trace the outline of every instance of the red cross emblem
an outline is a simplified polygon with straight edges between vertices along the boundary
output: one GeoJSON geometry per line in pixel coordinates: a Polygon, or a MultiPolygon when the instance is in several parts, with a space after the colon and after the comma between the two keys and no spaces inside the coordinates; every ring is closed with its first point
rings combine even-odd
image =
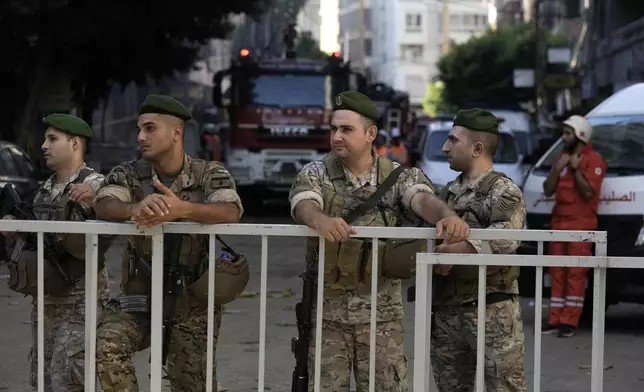
{"type": "Polygon", "coordinates": [[[585,137],[585,132],[583,131],[581,131],[580,134],[581,137],[585,137]]]}

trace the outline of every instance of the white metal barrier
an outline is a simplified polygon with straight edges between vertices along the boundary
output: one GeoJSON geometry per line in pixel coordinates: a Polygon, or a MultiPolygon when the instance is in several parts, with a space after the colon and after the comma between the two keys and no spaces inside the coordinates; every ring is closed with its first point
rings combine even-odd
{"type": "MultiPolygon", "coordinates": [[[[85,364],[85,391],[95,391],[96,321],[97,279],[98,235],[152,235],[151,342],[162,342],[163,233],[199,234],[209,235],[210,252],[208,316],[207,368],[212,369],[213,361],[214,295],[215,269],[213,264],[216,256],[215,235],[261,236],[261,270],[258,390],[265,391],[266,307],[267,298],[268,236],[311,237],[319,236],[308,227],[295,225],[248,224],[203,225],[192,223],[168,223],[154,228],[140,229],[131,223],[83,222],[57,222],[0,220],[0,231],[37,233],[38,247],[38,304],[44,303],[43,248],[43,233],[75,233],[86,234],[86,278],[85,364]]],[[[452,255],[427,253],[418,255],[416,278],[417,284],[414,354],[414,391],[429,391],[429,355],[432,273],[432,264],[465,265],[479,265],[479,279],[484,282],[487,265],[537,266],[535,339],[535,391],[540,391],[540,332],[542,293],[542,272],[544,266],[580,266],[595,267],[594,295],[592,392],[602,392],[602,374],[606,267],[632,268],[639,265],[636,258],[606,258],[606,232],[539,231],[531,230],[471,230],[470,239],[489,241],[503,239],[539,241],[539,255],[543,253],[543,241],[579,242],[588,240],[597,244],[596,257],[555,256],[481,255],[452,255]]],[[[429,253],[433,250],[436,229],[418,228],[356,227],[358,238],[370,238],[377,242],[378,238],[427,239],[429,253]]],[[[319,250],[320,261],[318,272],[314,386],[316,391],[320,388],[320,370],[323,296],[324,242],[321,238],[319,250]]],[[[375,391],[375,376],[377,273],[374,269],[372,277],[369,391],[375,391]]],[[[150,383],[151,391],[162,391],[161,344],[151,344],[150,383]]],[[[38,305],[38,391],[44,391],[44,309],[38,305]]],[[[476,391],[483,391],[484,326],[479,323],[476,391]]],[[[212,390],[213,376],[209,370],[206,390],[212,390]]],[[[484,301],[479,301],[478,318],[484,317],[484,301]]],[[[485,286],[479,285],[479,299],[485,297],[485,286]]],[[[372,259],[378,259],[378,247],[372,247],[372,259]]]]}

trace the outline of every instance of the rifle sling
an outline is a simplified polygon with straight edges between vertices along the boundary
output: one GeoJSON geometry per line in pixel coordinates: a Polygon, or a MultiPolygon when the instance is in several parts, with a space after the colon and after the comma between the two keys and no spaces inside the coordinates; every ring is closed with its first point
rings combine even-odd
{"type": "Polygon", "coordinates": [[[399,166],[392,171],[382,183],[378,186],[376,191],[366,200],[343,216],[343,218],[348,224],[352,224],[357,219],[375,206],[395,184],[401,174],[404,170],[403,166],[399,166]]]}

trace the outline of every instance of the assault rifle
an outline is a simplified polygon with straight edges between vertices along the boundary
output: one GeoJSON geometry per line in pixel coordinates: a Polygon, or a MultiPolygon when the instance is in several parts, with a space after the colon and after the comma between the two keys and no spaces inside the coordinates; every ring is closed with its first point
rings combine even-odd
{"type": "MultiPolygon", "coordinates": [[[[30,207],[27,203],[23,202],[11,183],[7,183],[0,192],[0,219],[7,215],[11,215],[20,220],[37,220],[31,211],[30,207]]],[[[61,266],[59,261],[61,256],[57,252],[48,235],[43,235],[43,241],[44,249],[43,251],[45,259],[54,265],[65,281],[71,284],[69,276],[61,266]]],[[[16,241],[14,245],[13,250],[9,256],[10,260],[16,261],[27,244],[31,250],[37,247],[36,235],[32,233],[21,233],[16,236],[16,241]]]]}
{"type": "Polygon", "coordinates": [[[311,317],[313,304],[313,295],[315,284],[314,278],[307,272],[300,276],[303,278],[303,290],[302,301],[296,304],[296,317],[297,321],[298,337],[293,337],[291,343],[291,350],[295,357],[296,363],[292,379],[292,392],[304,392],[308,391],[309,380],[308,367],[308,361],[310,338],[312,323],[311,317]]]}
{"type": "Polygon", "coordinates": [[[163,365],[165,365],[167,360],[168,350],[172,329],[175,323],[174,317],[177,298],[185,284],[184,278],[179,263],[182,234],[164,234],[164,277],[163,288],[164,292],[163,307],[163,335],[162,358],[163,365]]]}
{"type": "MultiPolygon", "coordinates": [[[[180,258],[181,234],[164,234],[163,291],[163,318],[162,331],[163,335],[162,348],[162,362],[164,366],[167,360],[168,350],[172,329],[175,323],[174,317],[177,298],[185,285],[185,281],[179,261],[180,258]]],[[[148,278],[152,278],[152,266],[149,264],[134,250],[134,257],[136,261],[136,268],[148,278]]]]}

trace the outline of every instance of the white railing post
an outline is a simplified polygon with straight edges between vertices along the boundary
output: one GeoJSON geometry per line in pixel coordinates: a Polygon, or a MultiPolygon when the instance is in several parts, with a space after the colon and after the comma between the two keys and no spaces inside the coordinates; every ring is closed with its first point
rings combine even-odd
{"type": "MultiPolygon", "coordinates": [[[[431,343],[432,292],[433,282],[433,278],[432,265],[418,262],[420,253],[416,257],[415,300],[415,317],[414,340],[414,368],[413,391],[428,392],[432,376],[430,351],[431,343]]],[[[434,239],[427,240],[428,254],[433,252],[434,239]]]]}
{"type": "Polygon", "coordinates": [[[372,240],[372,260],[371,293],[370,316],[370,351],[369,374],[369,392],[375,392],[376,355],[376,342],[377,308],[378,286],[378,266],[379,268],[378,255],[379,239],[375,236],[372,240]]]}
{"type": "Polygon", "coordinates": [[[323,310],[324,276],[325,253],[326,247],[325,242],[325,238],[320,236],[319,239],[318,262],[317,292],[316,313],[316,336],[315,340],[314,383],[314,391],[319,391],[321,384],[321,355],[323,310]]]}
{"type": "Polygon", "coordinates": [[[208,292],[207,329],[207,341],[206,386],[206,391],[212,391],[214,388],[213,382],[214,352],[214,320],[215,298],[216,266],[216,238],[214,234],[210,234],[209,237],[208,273],[208,281],[209,279],[208,292]]]}
{"type": "MultiPolygon", "coordinates": [[[[533,388],[533,392],[540,392],[541,390],[540,380],[541,370],[541,364],[542,338],[541,334],[542,330],[543,294],[543,266],[536,266],[535,287],[535,329],[534,352],[533,388]]],[[[537,255],[542,256],[543,254],[543,241],[538,241],[537,255]]]]}
{"type": "Polygon", "coordinates": [[[38,392],[45,392],[44,363],[44,348],[45,343],[44,334],[44,264],[44,232],[37,232],[37,260],[38,262],[37,269],[37,350],[38,392]]]}
{"type": "Polygon", "coordinates": [[[163,292],[163,261],[164,241],[163,234],[153,234],[151,240],[152,240],[151,281],[151,319],[150,350],[150,391],[162,391],[162,365],[163,333],[163,301],[164,297],[163,292]]]}
{"type": "Polygon", "coordinates": [[[485,353],[486,347],[485,343],[486,311],[486,265],[483,264],[478,267],[478,285],[477,318],[477,347],[476,351],[477,355],[476,368],[476,373],[475,392],[484,392],[485,388],[484,380],[485,374],[485,353]]]}
{"type": "Polygon", "coordinates": [[[96,389],[96,377],[95,373],[96,359],[97,311],[98,295],[97,291],[98,275],[98,235],[89,233],[86,234],[85,249],[85,370],[85,376],[84,380],[86,392],[94,392],[96,389]]]}
{"type": "Polygon", "coordinates": [[[607,266],[608,266],[607,255],[607,246],[606,242],[596,243],[595,253],[597,257],[601,258],[603,266],[595,267],[594,271],[593,292],[593,310],[592,343],[591,391],[592,392],[603,392],[604,355],[605,313],[607,266]]]}
{"type": "Polygon", "coordinates": [[[268,237],[265,235],[261,235],[261,273],[260,304],[259,353],[258,374],[258,391],[264,392],[265,384],[265,372],[266,328],[267,287],[268,263],[268,237]]]}

